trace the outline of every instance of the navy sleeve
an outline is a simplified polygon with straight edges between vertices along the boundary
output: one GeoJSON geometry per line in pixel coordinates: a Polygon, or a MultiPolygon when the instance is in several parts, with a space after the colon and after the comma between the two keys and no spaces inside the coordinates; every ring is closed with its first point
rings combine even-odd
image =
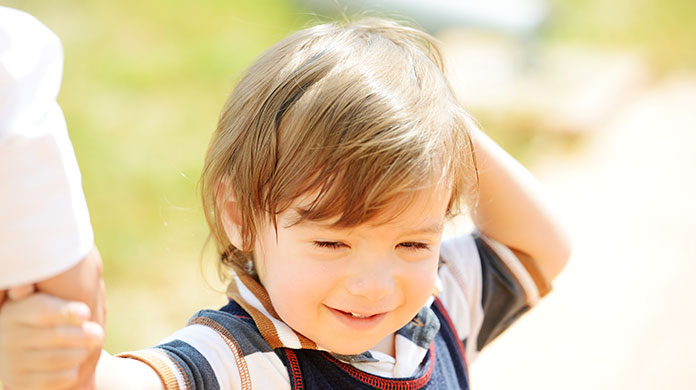
{"type": "Polygon", "coordinates": [[[482,285],[481,305],[484,313],[483,322],[476,341],[476,348],[480,350],[505,330],[530,308],[525,297],[525,293],[516,278],[497,254],[479,236],[475,240],[481,263],[482,285]]]}
{"type": "Polygon", "coordinates": [[[185,342],[180,340],[174,340],[164,344],[158,345],[157,348],[167,353],[182,373],[187,383],[186,389],[197,390],[219,390],[220,388],[214,372],[212,368],[205,357],[192,346],[185,342]]]}

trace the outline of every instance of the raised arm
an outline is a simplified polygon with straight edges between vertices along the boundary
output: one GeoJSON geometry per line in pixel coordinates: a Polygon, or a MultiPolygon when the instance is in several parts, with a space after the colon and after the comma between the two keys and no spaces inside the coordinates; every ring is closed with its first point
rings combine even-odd
{"type": "Polygon", "coordinates": [[[547,281],[553,280],[563,268],[570,255],[571,245],[569,237],[559,222],[538,181],[524,167],[480,130],[476,130],[473,134],[474,145],[479,173],[479,201],[472,214],[474,222],[481,233],[515,250],[531,257],[547,281]]]}

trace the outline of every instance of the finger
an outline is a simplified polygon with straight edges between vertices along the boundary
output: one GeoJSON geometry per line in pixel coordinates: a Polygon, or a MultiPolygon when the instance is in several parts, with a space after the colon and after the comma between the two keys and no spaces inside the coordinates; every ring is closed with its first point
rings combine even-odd
{"type": "Polygon", "coordinates": [[[18,340],[23,340],[20,348],[28,350],[35,350],[61,348],[92,348],[101,344],[104,337],[104,332],[100,325],[93,322],[86,322],[80,326],[70,325],[60,325],[44,328],[18,327],[14,332],[18,340]]]}
{"type": "Polygon", "coordinates": [[[79,379],[78,380],[82,385],[79,389],[86,390],[96,390],[96,375],[95,371],[102,351],[100,346],[91,351],[90,355],[83,362],[79,370],[78,375],[79,379]]]}
{"type": "Polygon", "coordinates": [[[22,354],[22,361],[15,366],[17,370],[21,370],[26,373],[37,372],[60,371],[72,368],[78,368],[84,361],[90,352],[88,348],[62,348],[60,349],[53,349],[33,350],[27,351],[22,354]]]}
{"type": "Polygon", "coordinates": [[[82,302],[72,301],[60,308],[61,313],[59,321],[66,324],[79,325],[85,321],[91,319],[91,312],[89,306],[82,302]]]}
{"type": "MultiPolygon", "coordinates": [[[[72,390],[97,390],[96,383],[96,373],[94,372],[94,368],[90,368],[87,372],[82,365],[78,373],[78,378],[76,382],[77,386],[72,390]]],[[[105,388],[104,386],[99,388],[105,388]]]]}
{"type": "Polygon", "coordinates": [[[65,300],[42,293],[35,293],[26,298],[6,302],[3,312],[5,319],[19,324],[36,327],[42,327],[58,325],[71,324],[78,325],[90,318],[91,314],[88,306],[81,302],[65,300]]]}
{"type": "Polygon", "coordinates": [[[13,300],[16,300],[24,298],[32,294],[35,290],[35,286],[32,284],[28,285],[24,285],[11,288],[8,291],[8,297],[13,300]]]}
{"type": "Polygon", "coordinates": [[[86,334],[89,340],[89,347],[93,349],[97,347],[99,351],[103,345],[105,337],[105,332],[103,326],[95,322],[87,321],[82,324],[82,329],[86,334]]]}
{"type": "Polygon", "coordinates": [[[86,383],[84,383],[76,390],[93,390],[96,388],[94,383],[94,379],[93,378],[89,378],[86,383]]]}
{"type": "Polygon", "coordinates": [[[21,384],[16,384],[16,388],[39,389],[47,389],[58,390],[67,389],[73,387],[77,379],[78,373],[77,368],[66,369],[66,370],[47,372],[35,372],[24,375],[21,379],[21,384]]]}

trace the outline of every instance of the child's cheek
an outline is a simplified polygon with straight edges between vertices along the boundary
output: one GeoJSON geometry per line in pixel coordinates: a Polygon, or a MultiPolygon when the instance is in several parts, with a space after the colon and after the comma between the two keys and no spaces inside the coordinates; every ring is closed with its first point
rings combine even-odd
{"type": "Polygon", "coordinates": [[[416,267],[412,268],[407,272],[406,277],[403,281],[406,285],[411,286],[407,289],[412,295],[413,299],[422,300],[427,300],[432,295],[437,277],[437,269],[438,259],[433,259],[428,261],[423,262],[416,267]]]}
{"type": "Polygon", "coordinates": [[[324,309],[323,304],[332,293],[331,282],[328,277],[329,273],[325,267],[309,267],[293,262],[298,266],[286,268],[283,273],[274,274],[275,278],[269,279],[271,285],[267,287],[272,303],[281,320],[297,331],[310,337],[314,336],[311,332],[313,325],[320,322],[321,314],[324,309]]]}
{"type": "Polygon", "coordinates": [[[274,262],[277,268],[268,270],[268,281],[270,285],[266,286],[276,307],[279,303],[287,308],[293,307],[297,310],[307,310],[306,307],[320,304],[331,289],[332,282],[335,278],[334,267],[310,260],[306,260],[299,257],[294,257],[281,262],[274,262]]]}

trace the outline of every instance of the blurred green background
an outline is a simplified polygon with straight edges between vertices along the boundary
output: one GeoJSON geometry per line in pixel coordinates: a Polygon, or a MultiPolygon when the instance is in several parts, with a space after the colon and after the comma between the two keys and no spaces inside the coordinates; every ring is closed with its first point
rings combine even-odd
{"type": "MultiPolygon", "coordinates": [[[[183,325],[197,309],[221,307],[225,299],[215,273],[215,258],[202,254],[207,232],[199,203],[198,181],[206,146],[223,102],[243,70],[265,49],[285,35],[316,20],[314,15],[293,2],[277,0],[217,0],[69,1],[1,1],[5,5],[25,10],[39,18],[62,39],[65,50],[64,81],[59,98],[77,154],[97,242],[104,259],[108,298],[107,350],[113,353],[152,345],[183,325]]],[[[540,34],[542,45],[577,43],[606,48],[626,48],[640,52],[658,74],[666,74],[696,67],[696,26],[692,0],[586,0],[553,0],[551,18],[540,34]]],[[[534,124],[502,119],[487,124],[482,112],[483,125],[505,146],[525,162],[534,157],[529,148],[567,147],[567,135],[534,133],[534,124]]]]}

